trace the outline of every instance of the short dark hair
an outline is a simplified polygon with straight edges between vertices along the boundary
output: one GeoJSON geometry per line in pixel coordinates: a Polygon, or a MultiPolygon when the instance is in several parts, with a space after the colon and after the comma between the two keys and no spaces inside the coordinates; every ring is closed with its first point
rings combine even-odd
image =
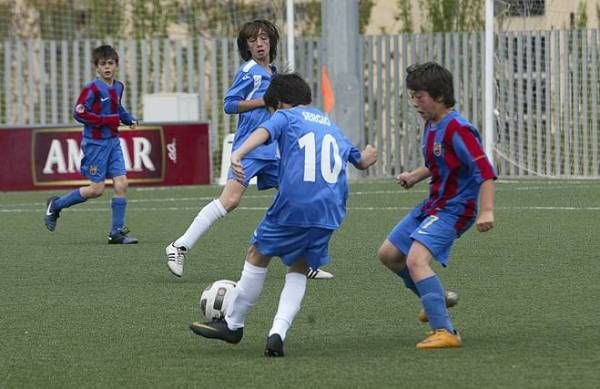
{"type": "Polygon", "coordinates": [[[425,91],[433,98],[442,102],[445,106],[449,108],[453,107],[456,103],[454,95],[453,80],[452,74],[449,70],[435,62],[427,62],[425,63],[412,65],[406,69],[406,83],[407,89],[414,91],[425,91]]]}
{"type": "Polygon", "coordinates": [[[307,82],[297,73],[291,73],[285,74],[282,73],[274,75],[268,88],[263,97],[266,107],[276,109],[279,107],[279,103],[285,103],[293,106],[310,104],[312,101],[311,89],[307,82]]]}
{"type": "Polygon", "coordinates": [[[117,52],[112,46],[108,45],[104,45],[97,47],[93,50],[92,55],[92,62],[96,67],[101,59],[113,59],[118,65],[119,61],[119,57],[117,52]]]}
{"type": "Polygon", "coordinates": [[[257,37],[260,30],[262,30],[269,36],[270,48],[269,57],[271,62],[275,59],[277,52],[277,47],[279,39],[279,32],[276,25],[269,21],[261,19],[257,19],[244,24],[240,30],[237,39],[237,43],[239,54],[244,61],[249,61],[252,57],[247,44],[248,39],[257,37]]]}

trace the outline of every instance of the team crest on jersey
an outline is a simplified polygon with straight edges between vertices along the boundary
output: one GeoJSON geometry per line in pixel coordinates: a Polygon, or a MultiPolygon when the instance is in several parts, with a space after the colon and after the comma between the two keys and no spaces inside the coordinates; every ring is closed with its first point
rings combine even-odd
{"type": "Polygon", "coordinates": [[[259,88],[262,80],[262,76],[260,75],[253,75],[253,80],[254,86],[253,86],[255,90],[259,88]]]}
{"type": "Polygon", "coordinates": [[[433,154],[437,157],[441,156],[442,152],[442,145],[439,143],[434,143],[433,148],[433,154]]]}
{"type": "Polygon", "coordinates": [[[92,176],[93,175],[97,174],[98,168],[97,166],[92,165],[91,167],[90,165],[89,172],[92,176]]]}

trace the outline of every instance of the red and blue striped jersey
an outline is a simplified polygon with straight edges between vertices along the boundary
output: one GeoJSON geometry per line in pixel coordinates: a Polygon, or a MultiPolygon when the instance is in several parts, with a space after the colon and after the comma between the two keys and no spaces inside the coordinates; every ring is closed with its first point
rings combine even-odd
{"type": "Polygon", "coordinates": [[[118,135],[118,127],[121,121],[127,125],[131,125],[137,119],[122,106],[121,101],[124,89],[124,84],[116,79],[111,87],[97,77],[96,79],[86,84],[81,92],[74,109],[73,116],[76,120],[84,125],[83,136],[88,138],[99,139],[104,139],[113,137],[118,135]]]}
{"type": "Polygon", "coordinates": [[[422,142],[422,149],[426,167],[431,171],[429,196],[421,205],[421,211],[428,215],[434,215],[440,212],[445,212],[458,217],[456,226],[457,231],[462,231],[465,224],[477,215],[477,204],[480,187],[484,181],[497,178],[495,171],[482,149],[480,136],[476,128],[456,111],[451,111],[438,123],[433,127],[430,121],[426,123],[422,142]]]}

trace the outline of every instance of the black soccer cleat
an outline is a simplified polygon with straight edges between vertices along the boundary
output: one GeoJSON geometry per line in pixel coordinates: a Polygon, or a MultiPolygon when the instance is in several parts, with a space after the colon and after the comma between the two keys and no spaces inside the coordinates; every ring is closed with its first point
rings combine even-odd
{"type": "Polygon", "coordinates": [[[122,227],[122,228],[113,233],[109,233],[108,240],[108,244],[138,244],[138,239],[132,236],[126,235],[131,231],[126,227],[122,227]]]}
{"type": "Polygon", "coordinates": [[[227,322],[223,319],[219,319],[204,323],[194,322],[190,325],[190,329],[196,334],[206,338],[219,339],[232,344],[236,344],[240,342],[243,336],[243,327],[235,330],[228,329],[227,322]]]}
{"type": "Polygon", "coordinates": [[[279,334],[272,334],[274,335],[268,336],[264,353],[264,357],[283,357],[284,355],[283,346],[283,342],[279,334]]]}
{"type": "Polygon", "coordinates": [[[44,220],[46,226],[49,231],[54,231],[56,227],[57,220],[60,216],[60,211],[55,211],[53,205],[54,201],[58,199],[58,196],[54,196],[47,199],[47,209],[45,213],[44,220]]]}

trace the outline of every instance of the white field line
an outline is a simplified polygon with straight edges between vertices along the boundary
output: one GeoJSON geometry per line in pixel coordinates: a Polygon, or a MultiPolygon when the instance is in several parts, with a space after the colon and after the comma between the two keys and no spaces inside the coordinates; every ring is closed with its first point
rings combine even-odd
{"type": "MultiPolygon", "coordinates": [[[[179,202],[199,202],[201,206],[206,202],[213,200],[217,196],[197,196],[193,197],[179,197],[157,198],[131,198],[127,201],[131,204],[179,202]]],[[[563,183],[560,185],[552,185],[556,183],[548,183],[543,185],[524,187],[522,186],[514,188],[502,186],[496,188],[496,192],[515,191],[531,191],[550,190],[554,191],[559,190],[571,190],[570,186],[563,183]]],[[[400,188],[397,190],[357,191],[350,192],[350,197],[356,196],[373,195],[406,195],[412,193],[426,194],[428,191],[424,189],[413,189],[409,191],[400,188]]],[[[0,205],[0,213],[7,208],[15,209],[18,208],[35,206],[36,207],[45,206],[45,202],[36,202],[34,203],[23,203],[0,205]]],[[[244,195],[244,199],[250,199],[273,198],[275,193],[274,191],[267,194],[248,194],[244,195]]],[[[589,182],[574,182],[574,184],[579,186],[600,187],[599,183],[593,184],[589,182]]],[[[143,192],[151,191],[155,188],[136,188],[136,191],[143,192]]],[[[509,181],[505,181],[502,183],[513,183],[509,181]]],[[[516,180],[514,183],[520,183],[516,180]]],[[[573,208],[576,209],[584,209],[582,208],[573,208]]],[[[164,190],[160,188],[156,190],[164,190]]],[[[568,207],[565,209],[573,209],[568,207]]],[[[515,210],[515,207],[510,208],[515,210]]]]}
{"type": "MultiPolygon", "coordinates": [[[[561,206],[524,206],[504,207],[500,206],[495,208],[496,211],[516,211],[520,210],[539,211],[600,211],[600,207],[583,207],[561,206]]],[[[200,207],[181,207],[175,206],[173,207],[129,207],[127,212],[163,212],[167,211],[171,212],[188,211],[195,213],[199,212],[200,207]]],[[[412,207],[392,206],[375,207],[355,206],[346,207],[348,211],[406,211],[412,209],[412,207]]],[[[43,214],[45,208],[34,207],[36,208],[18,208],[4,209],[0,208],[0,214],[38,213],[43,214]]],[[[73,207],[67,210],[67,212],[105,212],[111,209],[108,203],[106,207],[82,208],[73,207]]],[[[256,207],[240,206],[235,210],[246,211],[265,211],[268,207],[256,207]]]]}
{"type": "MultiPolygon", "coordinates": [[[[599,183],[592,181],[574,181],[570,182],[560,181],[549,181],[545,182],[535,181],[500,180],[495,192],[561,190],[571,190],[574,185],[580,187],[600,187],[599,183]],[[532,184],[532,186],[521,186],[525,183],[532,184]]],[[[128,199],[129,204],[171,203],[176,204],[191,202],[198,205],[191,207],[186,206],[162,207],[130,207],[127,211],[160,211],[168,210],[172,211],[181,210],[197,211],[208,202],[213,200],[216,196],[197,196],[191,197],[143,198],[132,198],[128,199]]],[[[40,208],[45,208],[45,202],[34,202],[0,205],[0,213],[38,212],[40,208]]],[[[413,189],[409,191],[399,188],[395,190],[352,191],[349,197],[371,195],[406,195],[412,193],[427,194],[427,189],[413,189]]],[[[598,211],[600,207],[545,206],[517,207],[506,207],[496,206],[496,210],[581,210],[598,211]]],[[[359,207],[349,207],[348,210],[405,210],[412,209],[412,207],[359,207]]],[[[261,199],[266,198],[270,199],[274,197],[275,191],[262,194],[244,194],[244,199],[261,199]]],[[[150,187],[146,188],[135,188],[135,192],[141,193],[156,191],[164,191],[172,189],[167,187],[150,187]]],[[[69,210],[92,212],[107,209],[105,208],[89,208],[81,209],[76,207],[69,210]]],[[[242,207],[236,209],[243,210],[265,210],[266,207],[242,207]]]]}

